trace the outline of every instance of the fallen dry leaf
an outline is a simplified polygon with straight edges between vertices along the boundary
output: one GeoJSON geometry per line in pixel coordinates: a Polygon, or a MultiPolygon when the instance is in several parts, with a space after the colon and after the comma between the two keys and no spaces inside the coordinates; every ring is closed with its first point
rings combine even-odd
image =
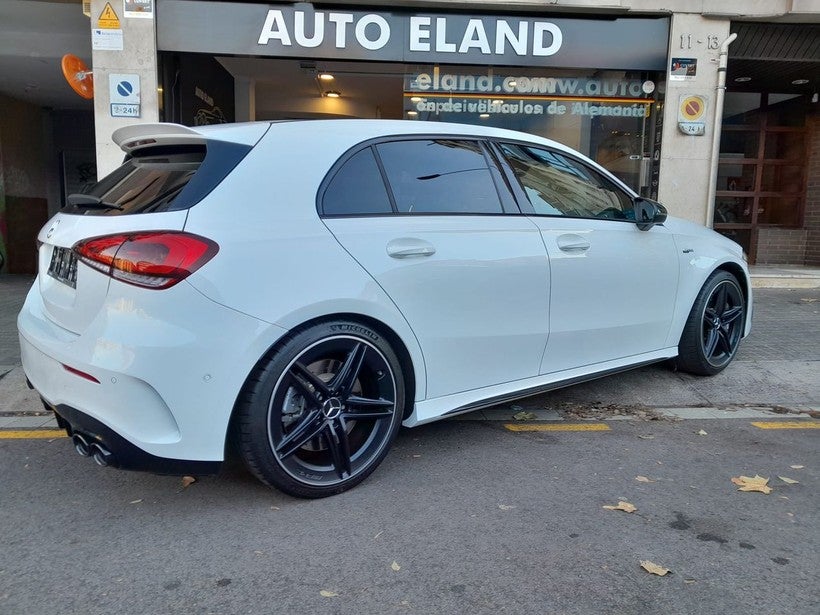
{"type": "Polygon", "coordinates": [[[672,571],[647,560],[645,560],[640,562],[641,567],[650,573],[660,576],[664,576],[672,571]]]}
{"type": "Polygon", "coordinates": [[[391,565],[391,569],[394,571],[398,571],[402,568],[401,567],[396,561],[393,561],[391,565]]]}
{"type": "Polygon", "coordinates": [[[639,482],[649,483],[653,483],[657,481],[653,480],[652,480],[647,477],[638,475],[640,476],[635,476],[635,480],[639,482]]]}
{"type": "Polygon", "coordinates": [[[499,509],[500,509],[504,511],[514,509],[515,507],[514,505],[510,505],[500,504],[498,505],[499,509]]]}
{"type": "Polygon", "coordinates": [[[751,492],[760,492],[768,495],[773,490],[767,484],[770,479],[756,475],[752,478],[746,476],[734,477],[731,479],[732,483],[739,486],[738,491],[751,492]]]}
{"type": "Polygon", "coordinates": [[[787,484],[799,484],[799,481],[786,477],[782,476],[778,476],[778,478],[782,481],[787,484]]]}
{"type": "Polygon", "coordinates": [[[802,465],[791,465],[790,468],[795,469],[802,469],[806,466],[802,465]]]}
{"type": "Polygon", "coordinates": [[[183,488],[186,488],[192,484],[196,482],[196,478],[195,478],[191,476],[184,476],[182,479],[182,484],[183,488]]]}
{"type": "Polygon", "coordinates": [[[701,429],[697,432],[697,435],[699,435],[703,436],[708,435],[706,431],[702,429],[701,429]]]}
{"type": "Polygon", "coordinates": [[[537,415],[531,412],[522,411],[514,414],[513,417],[515,420],[522,421],[526,421],[535,420],[537,417],[537,415]]]}
{"type": "Polygon", "coordinates": [[[326,597],[337,597],[340,595],[339,594],[333,591],[323,589],[319,592],[321,596],[326,597]]]}
{"type": "Polygon", "coordinates": [[[139,499],[128,502],[131,504],[134,504],[139,503],[143,501],[142,499],[139,499]]]}
{"type": "Polygon", "coordinates": [[[604,505],[602,508],[609,510],[620,510],[629,513],[631,513],[638,509],[632,504],[625,501],[619,501],[617,506],[608,505],[604,505]]]}

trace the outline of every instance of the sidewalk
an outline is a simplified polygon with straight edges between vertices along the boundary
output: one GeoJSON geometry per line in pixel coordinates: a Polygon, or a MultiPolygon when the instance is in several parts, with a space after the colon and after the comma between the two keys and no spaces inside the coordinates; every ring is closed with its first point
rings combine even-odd
{"type": "MultiPolygon", "coordinates": [[[[820,270],[801,270],[798,277],[791,277],[785,269],[755,268],[755,283],[767,284],[772,278],[778,284],[792,283],[796,288],[758,288],[755,293],[755,309],[752,335],[744,341],[733,364],[722,373],[712,378],[702,378],[675,372],[665,364],[653,365],[462,416],[458,420],[510,420],[523,412],[526,420],[611,419],[627,418],[642,420],[699,418],[762,418],[787,415],[820,418],[820,270]],[[817,282],[813,288],[804,285],[817,282]]],[[[0,429],[32,429],[56,427],[54,420],[43,408],[36,394],[27,388],[20,362],[15,319],[33,278],[25,276],[0,276],[0,429]]]]}

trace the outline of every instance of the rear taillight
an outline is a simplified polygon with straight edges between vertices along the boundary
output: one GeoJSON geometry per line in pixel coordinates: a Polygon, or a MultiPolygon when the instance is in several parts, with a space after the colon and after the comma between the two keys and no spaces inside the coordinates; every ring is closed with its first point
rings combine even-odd
{"type": "Polygon", "coordinates": [[[123,282],[150,289],[166,289],[187,277],[211,259],[218,252],[219,246],[211,240],[189,233],[170,231],[147,231],[96,237],[76,243],[73,248],[79,259],[87,265],[123,282]]]}

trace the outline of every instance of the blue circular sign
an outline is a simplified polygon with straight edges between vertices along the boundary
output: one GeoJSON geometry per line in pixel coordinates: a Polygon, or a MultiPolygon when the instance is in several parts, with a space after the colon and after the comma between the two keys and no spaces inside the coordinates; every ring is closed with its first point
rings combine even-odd
{"type": "Polygon", "coordinates": [[[133,92],[133,86],[130,82],[126,81],[121,81],[117,86],[117,91],[121,96],[125,97],[130,96],[133,92]]]}

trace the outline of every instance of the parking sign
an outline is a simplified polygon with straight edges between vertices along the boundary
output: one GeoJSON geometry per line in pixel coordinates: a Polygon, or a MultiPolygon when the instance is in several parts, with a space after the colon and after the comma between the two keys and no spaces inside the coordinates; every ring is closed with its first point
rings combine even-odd
{"type": "Polygon", "coordinates": [[[140,80],[138,75],[134,74],[109,74],[110,115],[113,117],[119,117],[140,118],[140,80]]]}

